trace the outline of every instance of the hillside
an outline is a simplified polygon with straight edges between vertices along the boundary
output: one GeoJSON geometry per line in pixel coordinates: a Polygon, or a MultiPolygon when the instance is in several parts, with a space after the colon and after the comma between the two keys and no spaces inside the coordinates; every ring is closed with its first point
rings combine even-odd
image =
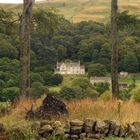
{"type": "MultiPolygon", "coordinates": [[[[54,7],[58,9],[59,11],[59,13],[63,14],[66,18],[74,22],[79,22],[83,20],[96,20],[94,21],[104,22],[109,20],[110,6],[110,0],[44,0],[44,2],[38,2],[36,5],[36,7],[46,8],[47,7],[54,7]]],[[[140,8],[139,10],[140,5],[140,1],[138,0],[119,0],[119,11],[127,10],[131,11],[129,12],[135,14],[140,14],[140,8]]],[[[19,5],[0,5],[0,7],[5,7],[15,11],[19,11],[21,10],[21,6],[19,5]]]]}

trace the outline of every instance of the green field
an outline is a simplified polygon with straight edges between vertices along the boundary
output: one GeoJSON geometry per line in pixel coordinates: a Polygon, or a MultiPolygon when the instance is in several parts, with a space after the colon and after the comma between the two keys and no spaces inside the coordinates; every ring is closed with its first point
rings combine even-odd
{"type": "MultiPolygon", "coordinates": [[[[64,79],[62,84],[58,86],[52,87],[49,88],[50,91],[54,91],[59,92],[61,88],[61,87],[66,86],[71,86],[72,85],[72,81],[75,79],[81,78],[85,78],[89,80],[89,79],[87,75],[81,76],[82,75],[76,76],[72,75],[68,76],[70,75],[64,75],[64,79]]],[[[121,77],[119,77],[119,83],[125,83],[129,84],[129,85],[133,83],[133,76],[131,73],[129,76],[125,78],[121,77]]],[[[135,74],[135,81],[137,86],[140,86],[140,74],[135,74]]]]}
{"type": "MultiPolygon", "coordinates": [[[[53,7],[58,9],[58,13],[62,14],[69,20],[73,22],[79,22],[85,20],[92,20],[100,22],[105,22],[109,21],[110,11],[110,4],[111,0],[44,0],[44,2],[38,2],[35,6],[36,8],[40,8],[53,7]]],[[[119,5],[119,11],[129,10],[131,12],[129,13],[140,15],[140,8],[139,10],[140,5],[140,1],[138,0],[120,0],[118,1],[119,5]]],[[[21,9],[21,5],[9,5],[1,4],[0,7],[13,10],[17,12],[20,12],[22,8],[21,9]]]]}

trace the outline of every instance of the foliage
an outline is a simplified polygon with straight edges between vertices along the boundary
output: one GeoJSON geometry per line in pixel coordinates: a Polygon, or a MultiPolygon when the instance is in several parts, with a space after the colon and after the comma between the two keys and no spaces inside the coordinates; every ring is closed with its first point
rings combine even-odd
{"type": "Polygon", "coordinates": [[[48,90],[47,87],[45,87],[42,83],[38,82],[33,82],[35,83],[32,83],[30,91],[30,97],[34,99],[40,98],[42,96],[46,94],[47,94],[48,90]]]}
{"type": "Polygon", "coordinates": [[[112,95],[111,91],[108,90],[106,91],[100,95],[100,99],[107,101],[112,99],[112,95]]]}
{"type": "Polygon", "coordinates": [[[90,64],[88,67],[88,75],[91,76],[95,76],[99,77],[102,76],[106,76],[106,69],[104,65],[98,63],[96,64],[90,64]]]}
{"type": "Polygon", "coordinates": [[[133,90],[132,89],[131,95],[132,93],[132,97],[136,102],[140,102],[140,88],[139,87],[137,88],[133,90]]]}
{"type": "Polygon", "coordinates": [[[4,88],[1,94],[0,95],[0,101],[7,102],[7,101],[11,101],[15,100],[19,98],[19,88],[15,87],[11,87],[7,88],[4,88]]]}
{"type": "Polygon", "coordinates": [[[61,91],[60,89],[60,93],[59,97],[65,100],[69,100],[74,99],[77,97],[76,94],[76,93],[73,88],[67,87],[62,87],[61,91]]]}
{"type": "Polygon", "coordinates": [[[110,84],[106,82],[105,83],[101,82],[102,83],[96,83],[95,86],[96,91],[100,93],[101,94],[105,92],[107,90],[109,90],[110,84]]]}
{"type": "Polygon", "coordinates": [[[89,87],[90,88],[88,88],[84,91],[85,93],[85,98],[97,99],[99,97],[99,93],[94,89],[89,87]]]}
{"type": "Polygon", "coordinates": [[[54,74],[52,77],[51,81],[51,85],[58,85],[62,83],[63,81],[63,76],[59,74],[54,74]]]}
{"type": "Polygon", "coordinates": [[[130,90],[129,90],[123,89],[125,90],[120,90],[119,93],[119,98],[122,100],[128,100],[132,97],[131,96],[130,90]]]}
{"type": "Polygon", "coordinates": [[[32,71],[31,76],[31,83],[36,82],[44,83],[43,77],[38,73],[33,73],[32,71]]]}
{"type": "Polygon", "coordinates": [[[76,78],[78,79],[74,79],[72,82],[72,86],[78,86],[82,88],[82,89],[86,89],[91,86],[91,85],[88,79],[80,78],[76,78]]]}

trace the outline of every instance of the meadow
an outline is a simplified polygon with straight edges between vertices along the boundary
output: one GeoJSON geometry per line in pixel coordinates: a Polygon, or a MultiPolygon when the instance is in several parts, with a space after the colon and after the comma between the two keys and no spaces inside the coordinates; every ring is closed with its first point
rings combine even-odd
{"type": "MultiPolygon", "coordinates": [[[[61,88],[61,87],[66,86],[71,86],[73,80],[80,78],[88,79],[89,81],[89,77],[86,75],[80,76],[82,75],[77,76],[71,75],[64,75],[64,78],[63,83],[58,86],[54,86],[49,88],[50,91],[54,91],[59,92],[61,88]]],[[[136,75],[134,76],[135,75],[133,74],[130,74],[126,77],[119,77],[119,83],[127,83],[129,85],[133,83],[133,77],[136,77],[135,78],[135,82],[137,83],[135,83],[137,86],[138,88],[140,85],[140,74],[135,74],[136,75]]]]}
{"type": "MultiPolygon", "coordinates": [[[[35,6],[35,8],[44,8],[44,9],[52,7],[58,9],[57,12],[63,15],[64,15],[65,18],[73,22],[79,22],[85,20],[85,21],[92,20],[99,22],[107,22],[109,21],[110,13],[110,0],[45,0],[42,2],[38,2],[35,6]]],[[[139,9],[140,5],[140,1],[138,0],[119,0],[118,5],[119,3],[119,11],[129,10],[131,14],[133,14],[140,15],[140,11],[139,9]]],[[[9,9],[18,13],[20,13],[22,8],[21,9],[21,5],[8,5],[0,4],[0,7],[9,9]]]]}

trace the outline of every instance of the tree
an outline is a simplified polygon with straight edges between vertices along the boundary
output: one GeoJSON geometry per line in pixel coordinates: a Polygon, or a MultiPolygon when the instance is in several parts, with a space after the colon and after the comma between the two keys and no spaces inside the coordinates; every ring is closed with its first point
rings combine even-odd
{"type": "Polygon", "coordinates": [[[103,65],[99,63],[95,63],[97,64],[90,64],[88,67],[88,72],[89,78],[91,76],[95,76],[99,77],[102,76],[106,76],[107,70],[106,72],[106,67],[103,65]]]}
{"type": "Polygon", "coordinates": [[[118,5],[118,0],[112,0],[111,7],[111,27],[112,43],[112,63],[111,68],[112,74],[111,72],[112,82],[112,90],[113,98],[118,98],[119,96],[119,92],[118,77],[118,50],[117,46],[118,46],[117,42],[118,36],[117,21],[117,16],[118,8],[117,3],[118,5]]]}
{"type": "Polygon", "coordinates": [[[30,48],[31,50],[30,45],[31,24],[32,14],[32,9],[33,1],[31,0],[24,0],[23,8],[23,12],[21,17],[20,26],[20,40],[21,44],[20,51],[20,91],[21,95],[28,96],[29,96],[30,82],[30,48]]]}

